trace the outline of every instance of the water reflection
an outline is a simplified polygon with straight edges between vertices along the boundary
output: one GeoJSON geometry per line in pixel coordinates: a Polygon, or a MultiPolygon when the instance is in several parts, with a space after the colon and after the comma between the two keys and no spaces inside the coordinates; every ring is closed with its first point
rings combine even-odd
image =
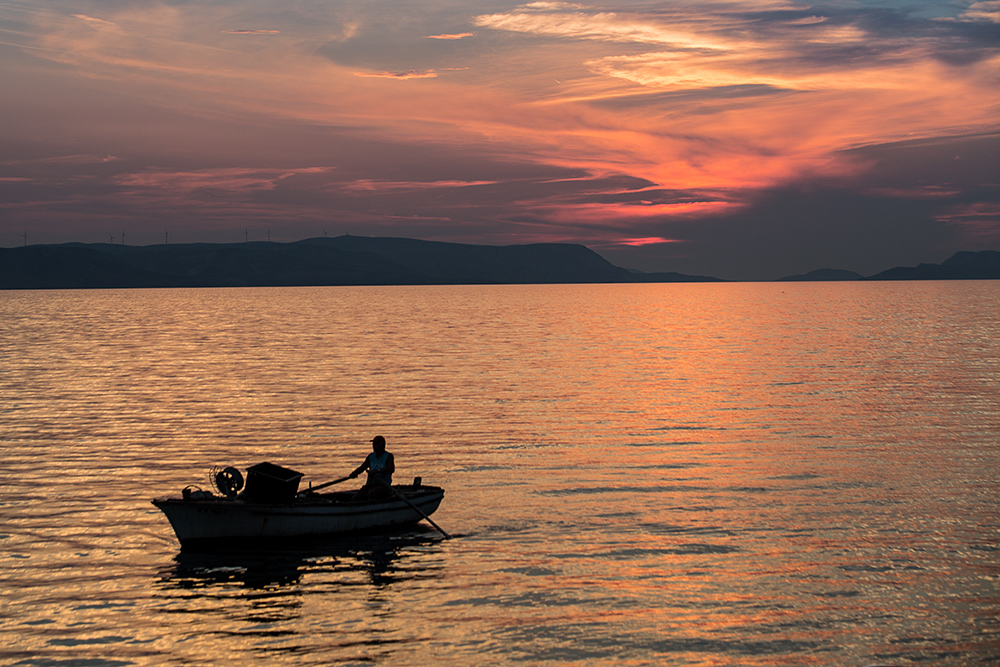
{"type": "MultiPolygon", "coordinates": [[[[405,613],[416,604],[428,583],[445,577],[440,534],[420,525],[384,533],[246,548],[179,552],[154,584],[161,624],[177,628],[180,643],[194,647],[219,641],[237,641],[236,656],[255,664],[265,655],[270,665],[297,664],[303,652],[328,662],[382,660],[419,639],[405,613]]],[[[196,663],[205,657],[197,650],[191,658],[196,663]]]]}
{"type": "Polygon", "coordinates": [[[194,551],[182,550],[176,555],[174,566],[162,572],[160,582],[162,589],[194,590],[220,587],[230,589],[235,585],[248,590],[282,590],[301,586],[305,577],[321,575],[326,579],[341,577],[343,585],[364,585],[383,587],[404,579],[432,577],[441,569],[440,563],[428,562],[427,556],[435,551],[441,539],[437,533],[421,527],[404,531],[345,537],[337,537],[286,544],[257,545],[194,551]],[[419,569],[414,569],[416,559],[420,560],[419,569]]]}

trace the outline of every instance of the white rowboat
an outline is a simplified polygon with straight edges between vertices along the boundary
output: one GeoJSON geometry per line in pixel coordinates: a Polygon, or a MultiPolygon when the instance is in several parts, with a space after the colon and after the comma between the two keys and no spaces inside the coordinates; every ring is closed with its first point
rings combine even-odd
{"type": "Polygon", "coordinates": [[[184,498],[159,498],[152,501],[167,517],[182,546],[255,540],[279,540],[316,537],[364,531],[415,523],[436,511],[445,495],[441,487],[417,485],[392,486],[394,493],[391,497],[378,500],[354,500],[354,492],[341,492],[325,494],[309,493],[281,503],[263,503],[236,497],[222,497],[203,493],[189,494],[184,498]]]}

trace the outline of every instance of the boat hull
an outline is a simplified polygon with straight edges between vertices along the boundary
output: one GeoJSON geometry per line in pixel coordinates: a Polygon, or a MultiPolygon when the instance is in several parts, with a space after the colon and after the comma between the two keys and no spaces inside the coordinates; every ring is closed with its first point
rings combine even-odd
{"type": "Polygon", "coordinates": [[[286,504],[263,504],[218,497],[203,499],[160,498],[152,501],[166,516],[182,546],[243,541],[297,539],[366,531],[415,523],[437,510],[445,493],[440,487],[424,486],[420,487],[396,487],[397,494],[402,494],[407,500],[396,497],[373,501],[351,501],[343,494],[308,496],[286,504]]]}

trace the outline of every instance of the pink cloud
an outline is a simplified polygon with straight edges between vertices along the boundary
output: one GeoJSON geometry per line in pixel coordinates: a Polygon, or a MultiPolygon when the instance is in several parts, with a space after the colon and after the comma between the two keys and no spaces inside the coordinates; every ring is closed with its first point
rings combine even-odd
{"type": "Polygon", "coordinates": [[[567,201],[562,203],[548,202],[539,202],[535,204],[527,202],[520,202],[522,206],[533,210],[540,219],[562,225],[622,227],[634,224],[641,221],[661,221],[687,219],[711,215],[717,215],[740,208],[743,204],[726,201],[710,201],[656,204],[634,203],[591,203],[579,204],[567,201]]]}
{"type": "Polygon", "coordinates": [[[996,244],[1000,242],[1000,204],[991,202],[982,202],[953,207],[948,211],[937,216],[937,221],[958,227],[967,238],[972,242],[996,244]]]}

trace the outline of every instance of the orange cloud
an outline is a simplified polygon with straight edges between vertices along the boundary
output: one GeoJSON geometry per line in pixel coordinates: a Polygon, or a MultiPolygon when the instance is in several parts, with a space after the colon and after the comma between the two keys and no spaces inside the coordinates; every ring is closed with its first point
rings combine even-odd
{"type": "Polygon", "coordinates": [[[636,246],[640,246],[667,243],[676,243],[683,242],[678,240],[659,237],[646,237],[642,238],[638,238],[626,239],[619,241],[619,245],[636,246]]]}
{"type": "Polygon", "coordinates": [[[458,40],[466,38],[475,36],[475,32],[462,32],[464,33],[431,35],[427,36],[428,39],[447,40],[458,40]]]}

